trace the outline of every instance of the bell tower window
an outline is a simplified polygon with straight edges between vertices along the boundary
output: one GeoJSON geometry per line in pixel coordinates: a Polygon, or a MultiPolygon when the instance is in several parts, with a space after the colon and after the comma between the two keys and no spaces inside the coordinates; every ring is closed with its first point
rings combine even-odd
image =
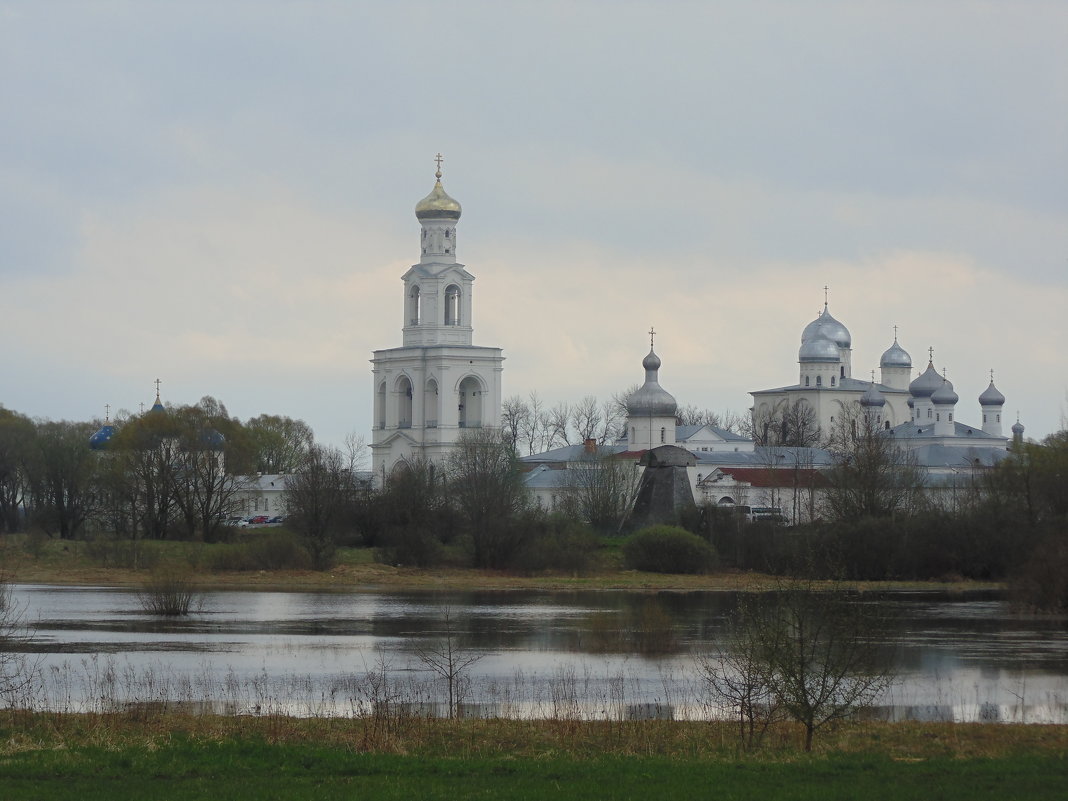
{"type": "Polygon", "coordinates": [[[415,326],[420,324],[421,316],[421,294],[419,286],[413,286],[410,291],[408,309],[409,325],[415,326]]]}
{"type": "Polygon", "coordinates": [[[455,285],[451,285],[446,288],[445,293],[444,325],[460,325],[460,301],[461,295],[459,287],[455,285]]]}

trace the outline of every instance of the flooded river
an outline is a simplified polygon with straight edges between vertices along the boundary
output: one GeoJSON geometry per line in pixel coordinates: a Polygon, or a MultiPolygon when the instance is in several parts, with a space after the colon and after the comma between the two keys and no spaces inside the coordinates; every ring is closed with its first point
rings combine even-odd
{"type": "MultiPolygon", "coordinates": [[[[724,592],[539,592],[535,591],[346,593],[215,592],[206,595],[197,614],[170,621],[144,614],[133,590],[16,584],[13,595],[22,609],[28,640],[21,646],[38,666],[40,679],[25,703],[48,708],[89,709],[141,703],[179,702],[237,713],[273,711],[305,715],[360,714],[385,700],[432,713],[445,699],[448,685],[429,667],[435,650],[447,643],[471,663],[455,684],[469,714],[605,717],[665,715],[685,718],[714,716],[694,667],[694,655],[717,650],[738,596],[724,592]]],[[[897,660],[899,679],[880,701],[881,713],[894,719],[989,720],[1065,723],[1068,719],[1068,631],[1063,620],[1016,615],[997,593],[898,592],[879,600],[895,625],[884,646],[897,660]]]]}

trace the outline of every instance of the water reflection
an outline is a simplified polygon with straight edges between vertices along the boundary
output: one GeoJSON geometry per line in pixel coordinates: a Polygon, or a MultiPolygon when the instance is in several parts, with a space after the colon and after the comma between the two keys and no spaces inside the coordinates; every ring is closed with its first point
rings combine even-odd
{"type": "MultiPolygon", "coordinates": [[[[677,716],[703,715],[692,666],[692,654],[716,649],[739,597],[727,592],[502,591],[429,593],[332,593],[220,592],[207,594],[201,612],[183,620],[162,620],[145,614],[131,590],[20,585],[14,590],[33,635],[26,650],[39,654],[46,675],[53,677],[50,705],[63,696],[73,705],[93,695],[94,673],[125,676],[125,696],[170,697],[179,685],[187,699],[218,699],[219,688],[229,686],[230,701],[255,705],[266,697],[291,711],[315,713],[307,699],[319,699],[319,713],[342,714],[355,703],[352,679],[384,666],[409,681],[408,692],[422,703],[436,703],[430,675],[414,656],[414,648],[450,633],[459,647],[486,654],[471,668],[468,702],[491,708],[552,709],[562,685],[587,714],[629,714],[623,708],[671,707],[677,716]],[[306,708],[284,707],[302,696],[306,708]]],[[[884,698],[888,716],[947,719],[1014,719],[1064,721],[1068,687],[1068,635],[1061,620],[1014,615],[997,593],[953,594],[910,592],[857,601],[876,604],[897,626],[884,645],[900,664],[901,680],[884,698]]]]}

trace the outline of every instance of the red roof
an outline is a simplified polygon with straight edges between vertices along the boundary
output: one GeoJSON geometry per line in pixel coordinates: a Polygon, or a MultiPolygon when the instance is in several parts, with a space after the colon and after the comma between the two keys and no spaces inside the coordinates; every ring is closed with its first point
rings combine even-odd
{"type": "Polygon", "coordinates": [[[765,467],[755,468],[729,467],[720,467],[718,472],[729,476],[739,482],[743,482],[755,487],[767,487],[790,488],[795,486],[802,487],[826,487],[829,483],[821,471],[810,468],[769,468],[765,467]]]}

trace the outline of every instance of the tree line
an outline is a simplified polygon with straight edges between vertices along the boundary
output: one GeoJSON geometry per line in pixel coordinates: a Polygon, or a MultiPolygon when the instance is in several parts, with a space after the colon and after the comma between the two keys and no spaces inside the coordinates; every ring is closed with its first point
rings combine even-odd
{"type": "Polygon", "coordinates": [[[0,407],[0,532],[24,531],[32,527],[54,538],[73,539],[93,528],[132,538],[214,538],[223,524],[240,487],[235,477],[255,473],[291,473],[299,467],[314,442],[311,429],[304,421],[266,414],[243,421],[229,415],[223,404],[207,396],[193,406],[175,406],[138,415],[121,415],[109,424],[113,432],[99,450],[90,449],[90,439],[105,426],[102,421],[56,421],[37,419],[0,407]]]}

